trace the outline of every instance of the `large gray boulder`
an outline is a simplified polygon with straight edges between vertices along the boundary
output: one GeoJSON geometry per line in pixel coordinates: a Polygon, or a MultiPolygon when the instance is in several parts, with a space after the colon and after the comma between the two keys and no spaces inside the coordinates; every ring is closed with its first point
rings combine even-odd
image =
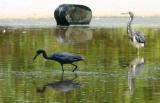
{"type": "Polygon", "coordinates": [[[63,4],[59,6],[58,6],[55,11],[54,14],[55,20],[56,18],[57,25],[67,26],[70,25],[86,25],[90,23],[92,16],[92,12],[90,8],[86,6],[82,5],[72,4],[63,4]]]}

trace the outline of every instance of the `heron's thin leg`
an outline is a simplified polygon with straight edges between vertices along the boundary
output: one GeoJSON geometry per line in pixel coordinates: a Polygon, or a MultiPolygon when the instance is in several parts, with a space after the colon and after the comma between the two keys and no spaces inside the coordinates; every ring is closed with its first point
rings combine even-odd
{"type": "Polygon", "coordinates": [[[71,71],[73,72],[77,69],[77,65],[73,64],[72,65],[74,66],[76,67],[71,71]]]}
{"type": "Polygon", "coordinates": [[[139,58],[139,48],[137,48],[137,54],[139,58]]]}
{"type": "Polygon", "coordinates": [[[63,64],[61,64],[62,70],[64,72],[63,64]]]}
{"type": "Polygon", "coordinates": [[[63,80],[64,74],[64,72],[62,72],[61,76],[61,80],[63,80]]]}

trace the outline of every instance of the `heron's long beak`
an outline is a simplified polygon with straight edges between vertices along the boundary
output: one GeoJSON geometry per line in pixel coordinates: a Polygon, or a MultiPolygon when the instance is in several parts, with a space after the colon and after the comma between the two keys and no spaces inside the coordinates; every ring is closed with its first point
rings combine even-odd
{"type": "Polygon", "coordinates": [[[33,59],[34,61],[36,59],[39,54],[36,54],[33,59]]]}
{"type": "Polygon", "coordinates": [[[129,13],[127,13],[121,13],[121,15],[125,15],[129,13]]]}

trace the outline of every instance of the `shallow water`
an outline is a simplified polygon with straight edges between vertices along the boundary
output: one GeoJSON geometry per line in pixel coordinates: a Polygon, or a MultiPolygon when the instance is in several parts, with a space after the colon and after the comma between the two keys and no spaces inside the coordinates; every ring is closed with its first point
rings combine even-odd
{"type": "MultiPolygon", "coordinates": [[[[37,27],[44,27],[42,28],[51,27],[56,27],[56,22],[54,18],[50,18],[46,19],[0,19],[0,25],[2,26],[21,27],[25,27],[29,28],[34,27],[34,28],[37,27]]],[[[117,27],[126,26],[127,21],[128,23],[129,17],[125,16],[127,17],[93,17],[89,26],[92,27],[100,28],[105,27],[117,27]]],[[[135,17],[133,22],[134,26],[138,26],[153,27],[160,27],[160,17],[135,17]]]]}
{"type": "Polygon", "coordinates": [[[160,51],[160,29],[156,28],[143,27],[136,27],[136,29],[144,32],[146,40],[145,48],[141,48],[139,57],[136,50],[129,41],[127,36],[125,27],[107,28],[81,27],[74,27],[64,28],[57,27],[55,28],[13,28],[9,29],[4,33],[0,33],[0,102],[3,103],[70,103],[159,103],[160,99],[160,51]],[[36,52],[39,48],[43,48],[49,56],[54,53],[63,51],[81,54],[87,59],[83,62],[77,62],[78,70],[73,73],[71,72],[73,68],[71,65],[65,65],[65,71],[63,75],[60,65],[57,62],[45,60],[41,55],[33,62],[33,58],[36,52]],[[135,70],[134,67],[138,67],[135,70]]]}

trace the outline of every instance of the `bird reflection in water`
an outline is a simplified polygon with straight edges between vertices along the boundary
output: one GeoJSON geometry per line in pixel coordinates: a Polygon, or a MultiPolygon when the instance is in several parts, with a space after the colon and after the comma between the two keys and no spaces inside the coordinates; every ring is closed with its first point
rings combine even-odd
{"type": "Polygon", "coordinates": [[[75,74],[75,77],[71,79],[64,79],[64,73],[62,73],[61,78],[60,80],[55,82],[49,83],[48,83],[42,86],[44,87],[40,88],[37,88],[37,92],[41,93],[45,92],[47,88],[52,88],[60,92],[67,92],[72,90],[78,88],[84,87],[84,85],[75,81],[76,77],[77,79],[77,74],[75,74]]]}
{"type": "Polygon", "coordinates": [[[133,94],[134,90],[135,82],[135,77],[141,75],[144,69],[144,63],[145,65],[144,58],[136,57],[138,58],[136,58],[131,62],[129,66],[128,77],[128,84],[130,92],[130,94],[133,94]]]}
{"type": "Polygon", "coordinates": [[[86,43],[84,42],[88,41],[92,39],[92,29],[91,29],[88,27],[83,27],[77,26],[75,27],[57,27],[56,31],[55,35],[56,34],[57,41],[60,43],[77,44],[80,43],[86,43]]]}

